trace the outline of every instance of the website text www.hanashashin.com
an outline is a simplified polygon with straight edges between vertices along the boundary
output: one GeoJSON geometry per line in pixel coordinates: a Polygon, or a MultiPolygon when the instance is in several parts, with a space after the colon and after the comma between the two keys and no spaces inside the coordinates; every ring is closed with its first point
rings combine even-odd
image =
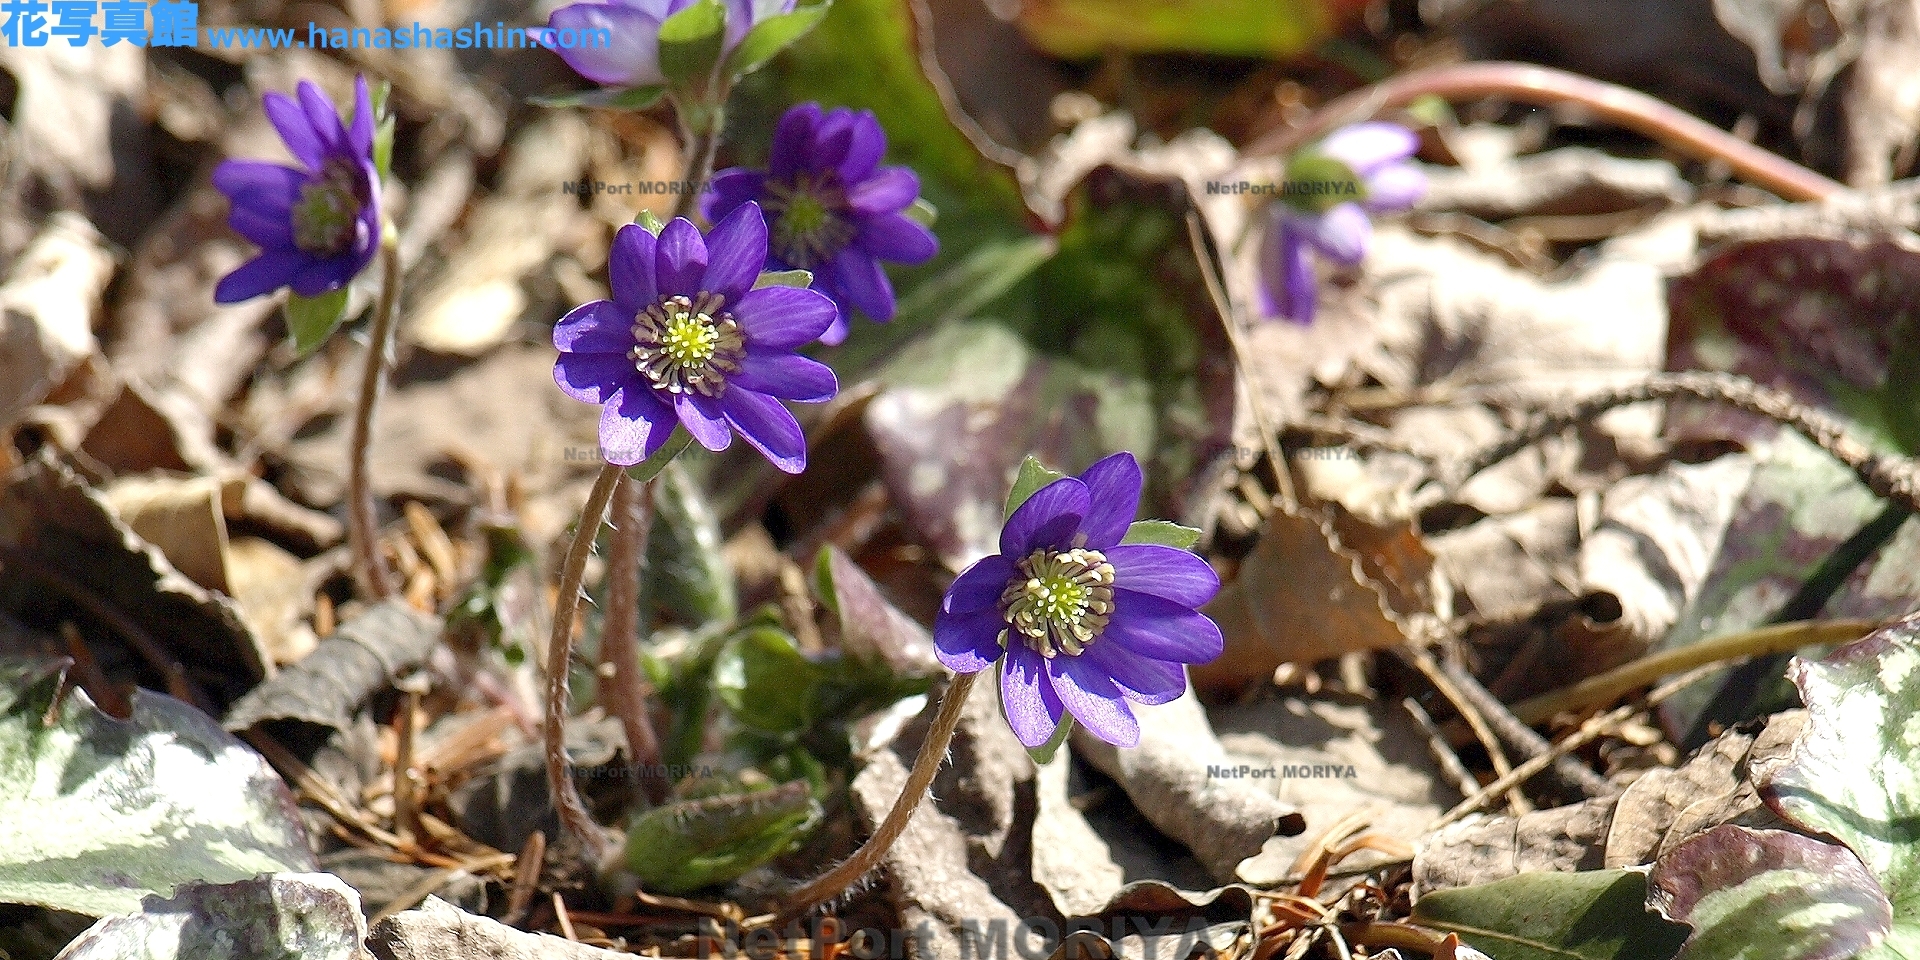
{"type": "Polygon", "coordinates": [[[0,42],[8,46],[41,47],[57,42],[76,48],[94,42],[110,47],[124,42],[137,47],[205,47],[225,49],[565,49],[610,47],[612,39],[609,29],[554,29],[546,26],[510,27],[498,20],[492,27],[477,21],[469,25],[432,27],[419,23],[386,27],[330,28],[309,22],[305,28],[199,27],[197,3],[180,0],[50,0],[4,0],[0,5],[0,42]]]}

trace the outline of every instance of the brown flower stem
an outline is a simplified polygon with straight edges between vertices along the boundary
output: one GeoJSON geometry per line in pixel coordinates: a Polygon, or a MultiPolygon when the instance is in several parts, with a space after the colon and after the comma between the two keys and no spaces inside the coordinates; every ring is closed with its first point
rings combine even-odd
{"type": "Polygon", "coordinates": [[[947,754],[971,690],[979,673],[956,675],[947,685],[934,721],[910,771],[905,786],[889,812],[869,839],[850,857],[791,894],[773,920],[776,930],[796,920],[816,906],[846,890],[877,866],[905,828],[925,795],[947,754]]]}
{"type": "MultiPolygon", "coordinates": [[[[647,681],[639,667],[639,635],[642,630],[639,579],[642,574],[653,513],[655,485],[624,480],[616,485],[611,498],[607,596],[600,647],[602,704],[620,720],[626,736],[629,761],[642,769],[659,764],[661,755],[658,737],[651,718],[647,681]]],[[[638,779],[651,802],[664,801],[668,784],[662,777],[643,777],[638,779]]]]}
{"type": "Polygon", "coordinates": [[[570,712],[569,677],[573,629],[582,589],[586,563],[614,490],[626,474],[624,468],[610,462],[603,467],[587,499],[563,561],[557,601],[546,658],[546,708],[542,727],[546,770],[552,800],[559,815],[562,832],[575,838],[589,863],[600,864],[608,851],[608,840],[589,814],[571,780],[565,746],[565,721],[570,712]]]}
{"type": "Polygon", "coordinates": [[[682,184],[693,187],[679,195],[671,216],[691,219],[697,208],[698,199],[711,176],[725,119],[725,94],[723,90],[714,105],[693,105],[676,103],[676,111],[679,115],[683,141],[686,146],[687,160],[682,184]]]}
{"type": "Polygon", "coordinates": [[[384,380],[387,357],[393,335],[396,307],[401,279],[397,231],[390,222],[383,224],[380,249],[383,278],[369,338],[367,357],[350,435],[348,489],[349,531],[354,568],[368,594],[375,600],[385,600],[394,593],[390,572],[380,549],[374,497],[369,478],[369,451],[373,415],[384,380]]]}
{"type": "Polygon", "coordinates": [[[1599,119],[1638,132],[1696,159],[1723,161],[1740,177],[1792,201],[1822,200],[1846,191],[1846,186],[1735,136],[1655,98],[1627,88],[1552,68],[1513,62],[1475,62],[1415,70],[1339,97],[1317,110],[1301,125],[1269,132],[1244,151],[1249,155],[1284,155],[1344,125],[1365,120],[1387,110],[1403,108],[1426,96],[1455,100],[1496,97],[1543,106],[1570,105],[1582,107],[1599,119]]]}

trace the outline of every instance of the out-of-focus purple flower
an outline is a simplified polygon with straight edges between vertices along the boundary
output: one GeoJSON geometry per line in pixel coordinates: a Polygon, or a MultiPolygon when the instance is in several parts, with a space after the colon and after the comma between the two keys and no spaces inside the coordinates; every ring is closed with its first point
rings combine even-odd
{"type": "Polygon", "coordinates": [[[717,173],[702,203],[708,219],[715,219],[752,200],[767,208],[772,235],[769,270],[805,269],[814,273],[815,286],[831,296],[840,309],[822,342],[836,345],[847,336],[851,311],[857,308],[880,322],[891,320],[896,307],[893,290],[880,261],[921,264],[937,254],[938,242],[927,228],[904,214],[920,194],[917,176],[907,167],[879,165],[888,144],[884,133],[871,111],[827,110],[809,102],[789,109],[778,122],[766,170],[734,168],[717,173]]]}
{"type": "MultiPolygon", "coordinates": [[[[611,38],[611,44],[603,47],[586,42],[551,47],[573,70],[596,83],[619,87],[653,86],[667,83],[659,62],[659,31],[664,21],[698,0],[589,0],[556,9],[549,17],[548,29],[574,31],[574,36],[589,38],[604,29],[611,38]]],[[[726,30],[721,57],[725,59],[758,21],[794,11],[795,0],[726,0],[726,30]]]]}
{"type": "Polygon", "coordinates": [[[368,265],[380,243],[379,176],[373,156],[374,121],[368,85],[362,76],[355,84],[355,111],[350,125],[344,123],[334,105],[314,83],[303,81],[297,86],[298,101],[273,91],[264,96],[264,111],[302,168],[245,160],[226,160],[213,172],[213,184],[230,198],[230,226],[262,249],[259,254],[220,280],[215,290],[216,303],[238,303],[285,286],[302,296],[316,296],[346,285],[368,265]]]}
{"type": "Polygon", "coordinates": [[[792,351],[816,339],[832,320],[835,308],[826,296],[808,289],[774,285],[754,290],[767,254],[767,227],[758,205],[744,204],[704,236],[688,219],[676,217],[657,237],[635,224],[619,229],[608,264],[613,298],[585,304],[568,313],[556,326],[552,339],[560,352],[554,376],[562,390],[580,401],[604,405],[599,432],[604,457],[613,464],[634,465],[658,451],[679,423],[707,450],[725,450],[736,431],[781,470],[795,474],[805,468],[806,452],[803,431],[780,401],[817,402],[831,399],[838,387],[831,369],[792,351]]]}
{"type": "MultiPolygon", "coordinates": [[[[1264,317],[1278,316],[1302,324],[1312,321],[1317,305],[1317,283],[1313,261],[1313,251],[1349,267],[1362,261],[1371,232],[1369,214],[1407,210],[1426,193],[1426,177],[1409,159],[1418,147],[1417,137],[1403,126],[1381,122],[1369,122],[1343,127],[1309,150],[1311,158],[1338,161],[1340,176],[1331,179],[1293,180],[1302,165],[1292,164],[1280,199],[1271,205],[1260,257],[1259,306],[1264,317]]],[[[1305,167],[1317,174],[1329,167],[1305,167]]]]}
{"type": "Polygon", "coordinates": [[[1139,742],[1139,727],[1130,703],[1161,704],[1176,699],[1187,689],[1183,664],[1209,662],[1224,651],[1220,628],[1195,609],[1214,597],[1220,582],[1207,563],[1183,549],[1155,544],[1121,544],[1139,504],[1143,473],[1133,455],[1123,452],[1100,460],[1079,477],[1062,478],[1038,490],[1011,515],[1000,534],[1000,553],[972,563],[948,588],[937,616],[934,637],[939,660],[958,673],[973,673],[1001,661],[1002,698],[1010,726],[1029,748],[1046,744],[1067,712],[1104,741],[1129,748],[1139,742]]]}

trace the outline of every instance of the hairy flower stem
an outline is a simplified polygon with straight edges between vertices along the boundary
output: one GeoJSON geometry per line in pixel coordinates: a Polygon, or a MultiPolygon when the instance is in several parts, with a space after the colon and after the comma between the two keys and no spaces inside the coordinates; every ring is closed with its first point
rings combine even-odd
{"type": "Polygon", "coordinates": [[[1696,159],[1724,161],[1736,175],[1792,201],[1822,200],[1846,191],[1846,186],[1730,134],[1664,102],[1631,89],[1547,67],[1511,62],[1476,62],[1409,71],[1381,83],[1346,94],[1317,109],[1303,124],[1265,134],[1245,151],[1249,156],[1290,154],[1304,144],[1349,123],[1363,121],[1383,111],[1405,107],[1422,98],[1469,99],[1496,97],[1544,106],[1567,105],[1582,107],[1599,119],[1636,131],[1696,159]]]}
{"type": "Polygon", "coordinates": [[[391,576],[379,545],[375,505],[369,477],[369,449],[373,415],[384,380],[387,359],[392,340],[401,275],[397,231],[390,222],[382,225],[381,242],[382,282],[368,344],[368,351],[349,442],[348,508],[351,549],[355,569],[370,597],[383,601],[394,594],[391,576]]]}
{"type": "Polygon", "coordinates": [[[798,920],[811,909],[846,890],[877,866],[905,828],[930,786],[948,751],[978,673],[956,675],[947,686],[935,718],[898,799],[870,838],[849,858],[792,893],[773,921],[776,929],[798,920]]]}
{"type": "Polygon", "coordinates": [[[610,462],[603,467],[587,499],[564,559],[546,659],[546,705],[542,728],[546,769],[551,798],[559,815],[562,830],[579,842],[585,860],[596,866],[602,862],[609,848],[608,841],[585,807],[571,780],[565,746],[565,721],[570,712],[569,679],[573,630],[583,583],[586,562],[615,489],[625,477],[625,468],[610,462]]]}
{"type": "MultiPolygon", "coordinates": [[[[651,718],[647,681],[639,667],[639,637],[642,630],[639,583],[653,515],[655,488],[652,482],[637,484],[624,478],[615,487],[611,500],[606,603],[599,653],[601,701],[620,720],[626,736],[629,760],[641,769],[659,764],[661,758],[659,740],[651,718]]],[[[663,778],[647,777],[639,780],[650,801],[660,804],[666,797],[668,785],[663,778]]]]}

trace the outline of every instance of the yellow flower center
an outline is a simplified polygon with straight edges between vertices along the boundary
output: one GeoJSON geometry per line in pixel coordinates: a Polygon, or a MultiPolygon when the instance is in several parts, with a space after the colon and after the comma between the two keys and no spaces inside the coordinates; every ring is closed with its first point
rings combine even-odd
{"type": "Polygon", "coordinates": [[[352,171],[336,164],[329,166],[322,179],[304,184],[300,191],[300,197],[292,209],[292,231],[295,246],[305,252],[322,255],[333,255],[344,251],[353,239],[362,204],[354,191],[352,171]]]}
{"type": "Polygon", "coordinates": [[[632,331],[636,344],[628,353],[637,371],[646,376],[655,387],[673,393],[697,392],[707,396],[718,396],[725,391],[727,376],[738,371],[745,352],[743,334],[732,315],[723,311],[724,297],[704,291],[695,297],[671,296],[648,306],[637,314],[632,331]]]}
{"type": "Polygon", "coordinates": [[[781,259],[798,268],[810,268],[827,262],[853,239],[853,226],[840,214],[847,208],[844,192],[832,173],[816,176],[801,174],[791,182],[769,181],[762,204],[767,208],[771,225],[770,247],[781,259]]]}
{"type": "Polygon", "coordinates": [[[1076,657],[1103,632],[1113,612],[1114,568],[1099,551],[1078,548],[1065,551],[1037,549],[1016,565],[1017,571],[999,600],[1011,628],[999,637],[1004,648],[1012,633],[1018,633],[1030,647],[1049,659],[1062,652],[1076,657]]]}

